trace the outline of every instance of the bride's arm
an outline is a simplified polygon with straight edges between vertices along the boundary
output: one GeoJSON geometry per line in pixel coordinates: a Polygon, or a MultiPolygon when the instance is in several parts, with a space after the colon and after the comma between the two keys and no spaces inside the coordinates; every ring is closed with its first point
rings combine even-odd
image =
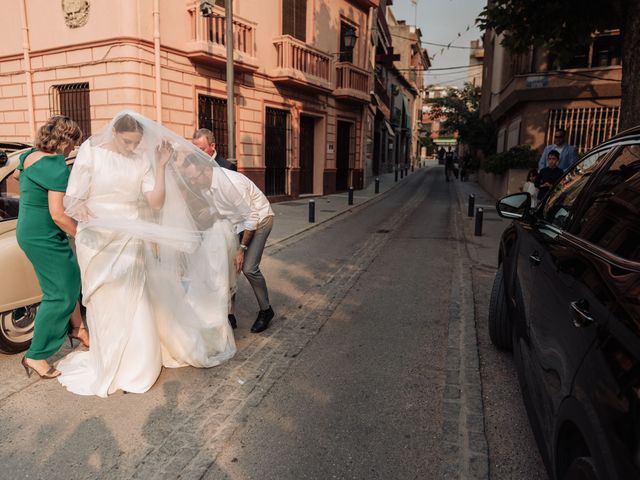
{"type": "Polygon", "coordinates": [[[155,183],[153,190],[146,193],[145,197],[150,207],[154,209],[160,209],[164,206],[166,189],[165,186],[165,176],[166,166],[173,153],[172,147],[167,143],[163,143],[156,151],[156,160],[155,183]]]}

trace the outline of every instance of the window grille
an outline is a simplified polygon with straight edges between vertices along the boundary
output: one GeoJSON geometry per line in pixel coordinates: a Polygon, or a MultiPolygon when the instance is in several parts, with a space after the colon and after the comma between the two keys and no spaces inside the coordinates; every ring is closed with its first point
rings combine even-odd
{"type": "Polygon", "coordinates": [[[225,158],[227,158],[228,148],[227,109],[227,103],[226,99],[218,98],[200,94],[198,97],[198,128],[207,128],[213,132],[216,145],[216,151],[220,153],[225,158]]]}
{"type": "Polygon", "coordinates": [[[552,143],[556,130],[563,129],[567,132],[566,143],[574,146],[579,154],[583,154],[617,134],[619,126],[619,107],[593,107],[589,108],[559,109],[550,110],[547,131],[547,144],[552,143]]]}
{"type": "Polygon", "coordinates": [[[53,85],[49,91],[49,97],[50,111],[51,115],[64,115],[69,117],[79,125],[83,133],[82,142],[91,136],[91,119],[89,82],[58,85],[53,85]]]}
{"type": "Polygon", "coordinates": [[[289,115],[288,111],[266,107],[265,136],[265,191],[266,195],[286,195],[287,163],[287,150],[289,134],[289,123],[288,119],[289,115]]]}

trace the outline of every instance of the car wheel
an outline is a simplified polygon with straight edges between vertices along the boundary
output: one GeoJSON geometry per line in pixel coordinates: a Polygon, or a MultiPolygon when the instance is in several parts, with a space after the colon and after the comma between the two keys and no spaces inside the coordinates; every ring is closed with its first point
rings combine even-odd
{"type": "Polygon", "coordinates": [[[596,468],[591,457],[577,457],[570,465],[562,479],[564,480],[599,480],[596,468]]]}
{"type": "Polygon", "coordinates": [[[29,305],[11,311],[0,313],[0,352],[7,353],[17,353],[25,350],[29,347],[33,335],[34,321],[38,305],[29,305]]]}
{"type": "Polygon", "coordinates": [[[503,266],[501,265],[498,269],[495,276],[490,299],[488,322],[489,324],[489,331],[491,342],[498,348],[504,350],[512,350],[512,325],[509,318],[504,286],[503,266]]]}

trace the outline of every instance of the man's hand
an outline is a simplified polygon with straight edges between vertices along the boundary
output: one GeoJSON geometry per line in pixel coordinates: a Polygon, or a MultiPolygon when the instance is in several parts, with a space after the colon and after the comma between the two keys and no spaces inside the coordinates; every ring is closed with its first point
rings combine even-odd
{"type": "Polygon", "coordinates": [[[236,269],[236,273],[240,273],[242,270],[244,262],[244,253],[245,253],[243,249],[238,249],[234,259],[234,265],[236,269]]]}

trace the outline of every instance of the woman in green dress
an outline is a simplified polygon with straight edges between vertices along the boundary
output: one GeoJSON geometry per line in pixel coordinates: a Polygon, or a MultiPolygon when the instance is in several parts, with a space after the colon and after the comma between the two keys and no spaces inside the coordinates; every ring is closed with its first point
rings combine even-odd
{"type": "Polygon", "coordinates": [[[34,333],[31,345],[22,360],[22,364],[29,377],[34,370],[41,378],[56,378],[60,373],[46,360],[59,350],[67,335],[78,338],[86,345],[89,341],[78,314],[74,315],[76,325],[70,329],[69,320],[77,305],[80,292],[80,277],[78,265],[67,236],[76,236],[76,222],[64,213],[63,200],[70,172],[64,159],[81,139],[81,130],[73,120],[64,116],[55,116],[39,129],[36,137],[35,148],[21,155],[18,168],[20,183],[20,206],[16,233],[18,244],[32,263],[42,291],[42,299],[35,318],[34,333]]]}

